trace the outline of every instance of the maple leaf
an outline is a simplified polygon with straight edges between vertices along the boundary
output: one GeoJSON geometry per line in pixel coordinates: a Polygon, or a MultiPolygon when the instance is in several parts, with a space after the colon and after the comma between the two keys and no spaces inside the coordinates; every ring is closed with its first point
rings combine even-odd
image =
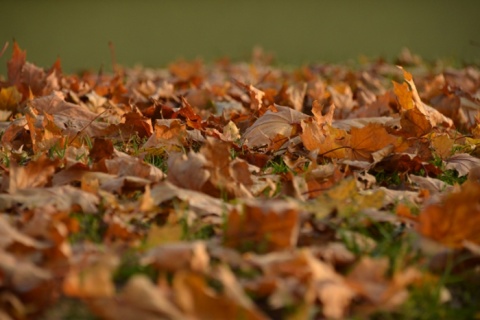
{"type": "Polygon", "coordinates": [[[8,79],[10,84],[19,87],[21,80],[22,70],[24,65],[26,61],[26,50],[22,51],[19,46],[16,40],[13,44],[13,48],[12,57],[7,63],[8,75],[8,79]]]}
{"type": "Polygon", "coordinates": [[[295,246],[297,239],[299,227],[299,214],[296,208],[284,202],[276,201],[262,204],[253,202],[245,204],[241,213],[235,209],[229,213],[224,238],[225,245],[243,250],[262,250],[266,252],[291,248],[295,246]]]}
{"type": "Polygon", "coordinates": [[[401,138],[390,135],[382,125],[376,124],[369,124],[362,128],[352,128],[350,133],[351,137],[349,143],[350,148],[346,150],[346,154],[350,159],[357,160],[361,160],[372,161],[373,159],[372,154],[383,149],[389,145],[393,145],[393,150],[390,151],[400,152],[405,150],[407,146],[403,142],[401,138]]]}
{"type": "Polygon", "coordinates": [[[424,135],[429,132],[438,125],[442,125],[450,127],[453,126],[453,121],[442,114],[433,108],[424,104],[421,100],[411,74],[399,67],[403,72],[405,83],[399,84],[394,81],[394,91],[401,109],[401,121],[402,129],[407,133],[418,137],[424,135]]]}
{"type": "Polygon", "coordinates": [[[265,146],[269,146],[272,142],[275,136],[281,135],[287,138],[291,137],[293,130],[293,125],[296,123],[300,123],[301,120],[308,118],[308,116],[302,113],[287,107],[279,106],[275,106],[276,111],[269,110],[262,116],[251,126],[246,130],[242,137],[244,144],[251,148],[265,146]]]}
{"type": "Polygon", "coordinates": [[[157,119],[155,123],[154,129],[154,133],[145,143],[142,147],[144,149],[166,147],[174,150],[187,144],[187,138],[188,134],[186,130],[186,126],[180,120],[176,119],[157,119]]]}
{"type": "Polygon", "coordinates": [[[459,192],[453,192],[444,196],[440,203],[429,205],[420,212],[418,231],[423,235],[451,248],[462,248],[466,240],[480,245],[480,206],[479,202],[480,196],[480,185],[476,182],[472,182],[468,181],[463,184],[459,192]]]}
{"type": "Polygon", "coordinates": [[[256,88],[252,85],[247,85],[239,81],[235,80],[235,83],[243,89],[247,91],[249,93],[250,99],[250,109],[254,111],[256,111],[260,110],[263,106],[263,99],[265,95],[265,92],[256,88]]]}
{"type": "Polygon", "coordinates": [[[330,105],[328,113],[324,116],[323,114],[322,116],[322,111],[323,107],[321,105],[318,101],[319,100],[314,100],[312,104],[312,112],[317,123],[320,126],[325,124],[332,125],[333,118],[335,109],[335,105],[334,104],[330,105]]]}
{"type": "Polygon", "coordinates": [[[323,156],[333,158],[346,158],[346,151],[344,146],[348,141],[350,137],[344,130],[338,129],[328,125],[323,126],[319,126],[317,122],[313,122],[312,118],[301,121],[302,132],[300,136],[306,149],[312,151],[316,151],[323,156]]]}

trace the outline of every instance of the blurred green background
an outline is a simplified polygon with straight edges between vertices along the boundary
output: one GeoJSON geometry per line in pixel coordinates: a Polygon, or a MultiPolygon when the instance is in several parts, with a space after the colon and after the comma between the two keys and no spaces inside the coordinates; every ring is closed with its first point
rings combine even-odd
{"type": "Polygon", "coordinates": [[[248,59],[254,45],[260,45],[268,52],[275,53],[276,61],[282,64],[299,64],[307,62],[343,62],[364,55],[371,57],[382,56],[392,60],[404,46],[427,59],[447,58],[476,63],[480,62],[480,0],[448,1],[382,1],[378,0],[350,1],[333,0],[299,1],[266,0],[262,1],[180,0],[155,1],[151,0],[135,1],[109,0],[85,1],[38,0],[8,1],[2,0],[0,6],[0,47],[8,40],[11,46],[0,59],[0,74],[6,74],[6,62],[10,57],[13,38],[17,40],[22,48],[27,50],[27,59],[43,67],[49,67],[59,55],[65,70],[71,72],[86,68],[97,70],[103,65],[107,70],[112,66],[107,42],[112,41],[115,47],[118,63],[129,66],[139,63],[149,66],[163,66],[170,61],[181,57],[189,59],[199,57],[207,61],[227,55],[235,59],[248,59]]]}

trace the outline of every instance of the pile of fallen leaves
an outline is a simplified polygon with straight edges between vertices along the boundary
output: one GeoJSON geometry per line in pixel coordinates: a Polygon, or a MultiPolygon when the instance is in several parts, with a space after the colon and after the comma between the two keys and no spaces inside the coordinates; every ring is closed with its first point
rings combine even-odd
{"type": "Polygon", "coordinates": [[[199,61],[176,61],[164,69],[114,67],[114,73],[63,74],[59,60],[47,70],[26,61],[26,54],[15,42],[6,77],[0,82],[1,179],[0,184],[0,319],[12,319],[85,317],[107,319],[263,319],[420,318],[426,314],[441,318],[470,318],[478,316],[480,241],[480,121],[480,69],[473,67],[454,69],[438,64],[427,64],[405,51],[393,65],[379,59],[354,66],[319,64],[293,69],[272,66],[269,56],[256,52],[249,63],[233,63],[224,59],[208,66],[199,61]]]}

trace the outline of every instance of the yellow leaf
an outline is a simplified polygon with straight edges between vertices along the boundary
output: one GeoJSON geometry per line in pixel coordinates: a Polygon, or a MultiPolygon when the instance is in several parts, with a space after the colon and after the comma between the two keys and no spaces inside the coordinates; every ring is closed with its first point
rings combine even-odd
{"type": "Polygon", "coordinates": [[[0,91],[0,110],[9,110],[9,111],[13,110],[17,107],[19,102],[22,100],[22,96],[15,86],[13,86],[6,88],[2,88],[0,91]]]}

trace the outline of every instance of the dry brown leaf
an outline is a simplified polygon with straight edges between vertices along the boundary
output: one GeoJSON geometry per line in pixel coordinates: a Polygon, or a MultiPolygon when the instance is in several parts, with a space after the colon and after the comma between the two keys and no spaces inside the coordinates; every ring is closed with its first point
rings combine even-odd
{"type": "Polygon", "coordinates": [[[108,173],[116,175],[120,177],[132,176],[134,177],[147,179],[153,182],[158,182],[164,179],[165,175],[160,169],[137,158],[129,155],[125,153],[121,152],[115,150],[112,159],[105,160],[105,166],[108,173]]]}
{"type": "Polygon", "coordinates": [[[103,298],[89,299],[88,304],[93,310],[95,314],[104,318],[115,320],[136,320],[141,319],[154,320],[167,319],[178,320],[185,319],[185,316],[171,300],[167,297],[167,293],[157,287],[146,277],[142,275],[134,275],[129,280],[120,293],[111,298],[103,298]]]}
{"type": "Polygon", "coordinates": [[[14,162],[11,163],[9,177],[9,187],[8,189],[10,194],[14,194],[16,191],[24,189],[44,187],[48,184],[56,169],[60,162],[58,159],[52,160],[45,155],[43,155],[38,159],[30,162],[25,166],[21,166],[14,162]]]}
{"type": "Polygon", "coordinates": [[[224,202],[218,199],[196,191],[179,188],[168,182],[161,182],[151,189],[151,196],[155,203],[158,205],[166,201],[177,198],[188,203],[190,208],[200,215],[214,215],[218,217],[219,223],[221,222],[221,215],[231,209],[232,205],[224,202]]]}
{"type": "Polygon", "coordinates": [[[71,267],[63,282],[63,291],[67,296],[85,298],[110,297],[115,294],[115,286],[112,280],[112,274],[119,262],[117,257],[108,254],[104,254],[97,257],[92,261],[88,261],[86,266],[79,263],[71,267]]]}
{"type": "Polygon", "coordinates": [[[212,289],[208,287],[203,277],[194,273],[186,271],[181,271],[176,273],[173,282],[173,288],[177,304],[180,305],[184,312],[191,317],[197,317],[201,319],[231,319],[239,317],[243,319],[254,320],[265,319],[267,318],[254,308],[249,308],[242,305],[228,296],[215,293],[212,289]]]}
{"type": "Polygon", "coordinates": [[[377,152],[392,144],[395,151],[400,152],[405,150],[407,146],[403,143],[402,139],[389,134],[384,127],[378,124],[370,124],[360,129],[352,128],[351,132],[351,136],[349,144],[350,148],[346,152],[348,157],[353,160],[360,160],[373,161],[372,153],[377,152]]]}
{"type": "Polygon", "coordinates": [[[291,137],[293,130],[293,125],[299,123],[303,120],[308,118],[308,116],[302,113],[287,107],[279,106],[275,106],[277,113],[269,110],[262,116],[251,126],[244,132],[242,139],[246,145],[250,148],[265,146],[269,146],[273,140],[273,138],[279,134],[287,138],[291,137]]]}
{"type": "Polygon", "coordinates": [[[98,196],[67,185],[67,186],[54,187],[50,188],[36,188],[19,190],[13,194],[0,194],[0,210],[6,210],[17,204],[21,204],[21,208],[35,208],[52,205],[63,211],[70,211],[75,206],[79,206],[84,213],[93,213],[97,211],[97,206],[99,202],[98,196]]]}
{"type": "Polygon", "coordinates": [[[453,121],[440,113],[435,109],[424,104],[421,100],[411,74],[399,67],[403,72],[405,82],[401,84],[394,82],[394,91],[401,109],[401,125],[404,132],[417,137],[422,136],[431,131],[435,127],[440,126],[453,127],[453,121]]]}
{"type": "Polygon", "coordinates": [[[267,252],[288,249],[295,247],[298,235],[299,227],[299,213],[297,208],[288,202],[277,200],[278,201],[260,202],[246,202],[241,212],[236,209],[229,213],[223,240],[226,246],[233,247],[243,251],[267,252]]]}
{"type": "Polygon", "coordinates": [[[36,249],[45,249],[48,245],[32,238],[20,232],[10,224],[4,216],[0,214],[0,233],[2,236],[0,239],[0,249],[4,249],[14,243],[17,243],[29,248],[36,249]]]}
{"type": "Polygon", "coordinates": [[[389,262],[387,258],[375,259],[368,257],[363,257],[360,261],[348,275],[346,279],[348,284],[360,295],[367,299],[369,305],[364,306],[364,311],[368,313],[379,310],[392,310],[398,307],[405,302],[408,297],[407,286],[420,277],[419,271],[409,268],[396,272],[390,280],[386,274],[388,269],[389,262]]]}
{"type": "Polygon", "coordinates": [[[19,292],[27,292],[46,284],[46,282],[52,279],[52,274],[47,270],[41,268],[29,261],[20,260],[10,253],[0,250],[0,270],[2,274],[2,286],[10,287],[19,292]]]}
{"type": "Polygon", "coordinates": [[[200,272],[204,272],[208,271],[210,259],[206,249],[205,243],[198,241],[196,242],[179,242],[162,245],[152,249],[145,253],[141,260],[142,264],[147,265],[153,265],[161,271],[175,272],[184,269],[188,269],[200,272]]]}
{"type": "Polygon", "coordinates": [[[154,133],[141,148],[146,149],[151,148],[172,147],[180,147],[185,145],[187,136],[186,126],[178,119],[157,119],[155,123],[154,133]]]}
{"type": "Polygon", "coordinates": [[[445,169],[453,169],[457,171],[460,177],[468,175],[473,168],[480,166],[480,159],[469,154],[463,153],[458,153],[460,154],[455,154],[446,159],[445,160],[446,164],[445,169]]]}
{"type": "Polygon", "coordinates": [[[335,105],[331,104],[326,115],[322,115],[322,111],[323,107],[321,105],[318,101],[319,100],[314,100],[312,104],[312,112],[314,115],[315,120],[318,125],[321,126],[325,124],[332,125],[333,117],[334,117],[335,105]]]}
{"type": "Polygon", "coordinates": [[[207,160],[203,154],[199,153],[195,153],[191,151],[187,154],[181,153],[171,153],[168,159],[168,165],[169,169],[168,180],[172,183],[180,187],[197,191],[201,191],[204,187],[205,184],[211,176],[209,171],[205,168],[207,164],[207,160]]]}
{"type": "Polygon", "coordinates": [[[422,189],[427,190],[432,194],[436,194],[438,193],[451,191],[452,187],[448,185],[448,184],[441,180],[429,177],[425,177],[414,175],[409,175],[409,179],[416,184],[422,189]]]}

